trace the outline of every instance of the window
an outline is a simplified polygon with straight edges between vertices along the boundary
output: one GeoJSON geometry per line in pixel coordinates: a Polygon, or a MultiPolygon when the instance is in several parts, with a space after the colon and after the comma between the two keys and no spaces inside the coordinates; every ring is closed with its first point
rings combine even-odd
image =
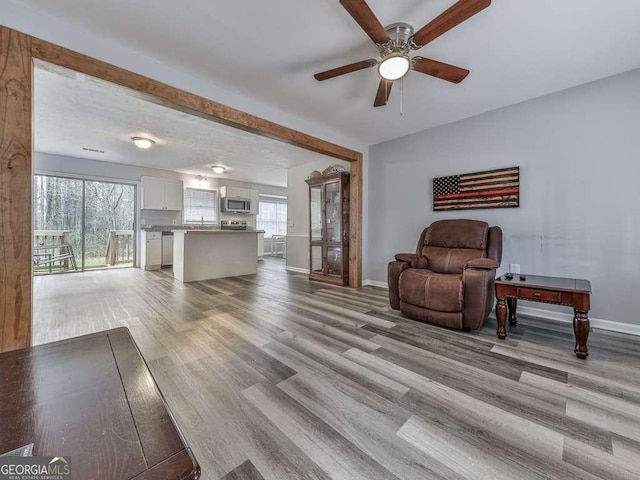
{"type": "Polygon", "coordinates": [[[210,190],[191,188],[186,188],[184,196],[184,223],[189,224],[201,223],[208,224],[217,224],[218,220],[217,197],[217,192],[214,190],[210,190]]]}
{"type": "Polygon", "coordinates": [[[282,196],[268,195],[260,195],[259,200],[259,212],[256,218],[256,229],[265,231],[265,238],[269,238],[275,235],[286,235],[287,231],[287,198],[282,196]]]}

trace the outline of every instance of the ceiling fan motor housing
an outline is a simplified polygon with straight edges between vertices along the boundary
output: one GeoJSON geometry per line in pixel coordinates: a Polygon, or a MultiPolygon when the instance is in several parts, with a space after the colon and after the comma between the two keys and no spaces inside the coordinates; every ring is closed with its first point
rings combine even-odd
{"type": "Polygon", "coordinates": [[[385,29],[389,37],[389,41],[384,44],[380,45],[383,56],[392,53],[397,53],[406,54],[411,50],[410,39],[414,33],[414,30],[412,26],[406,23],[400,22],[388,25],[385,29]]]}

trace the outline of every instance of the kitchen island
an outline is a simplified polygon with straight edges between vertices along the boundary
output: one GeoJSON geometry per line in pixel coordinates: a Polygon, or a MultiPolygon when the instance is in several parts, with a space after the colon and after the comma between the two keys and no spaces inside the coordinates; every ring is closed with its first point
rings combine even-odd
{"type": "Polygon", "coordinates": [[[189,282],[244,275],[256,274],[258,262],[257,249],[258,235],[265,232],[260,230],[173,230],[174,235],[173,254],[173,271],[175,279],[185,282],[189,282]]]}

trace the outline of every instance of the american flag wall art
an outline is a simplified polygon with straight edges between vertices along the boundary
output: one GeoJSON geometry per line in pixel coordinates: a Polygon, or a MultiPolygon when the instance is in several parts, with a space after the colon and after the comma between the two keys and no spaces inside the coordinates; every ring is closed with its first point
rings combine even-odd
{"type": "Polygon", "coordinates": [[[433,178],[433,207],[435,211],[492,208],[506,208],[519,207],[519,167],[512,167],[503,169],[486,171],[468,174],[433,178]]]}

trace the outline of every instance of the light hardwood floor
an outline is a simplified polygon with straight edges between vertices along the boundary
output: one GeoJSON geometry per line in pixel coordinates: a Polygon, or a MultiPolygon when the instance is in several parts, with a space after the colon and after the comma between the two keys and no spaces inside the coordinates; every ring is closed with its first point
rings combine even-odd
{"type": "Polygon", "coordinates": [[[495,338],[495,320],[490,318],[482,331],[469,333],[452,331],[409,320],[388,308],[387,291],[368,287],[356,290],[309,282],[305,276],[285,272],[281,261],[266,259],[257,275],[186,284],[174,281],[168,273],[127,269],[35,278],[35,343],[43,343],[120,326],[130,329],[202,467],[204,479],[516,479],[640,479],[640,338],[597,331],[590,334],[590,358],[585,362],[574,358],[572,333],[568,325],[521,318],[505,342],[495,338]]]}

